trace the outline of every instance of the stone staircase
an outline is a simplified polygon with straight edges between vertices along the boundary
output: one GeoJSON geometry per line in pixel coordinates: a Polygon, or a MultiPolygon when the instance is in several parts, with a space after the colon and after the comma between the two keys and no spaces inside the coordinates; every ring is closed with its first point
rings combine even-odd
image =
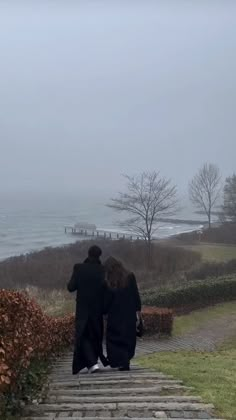
{"type": "Polygon", "coordinates": [[[82,372],[78,377],[71,376],[71,365],[72,355],[68,354],[56,362],[51,373],[43,401],[38,404],[32,404],[26,408],[24,420],[28,419],[39,420],[52,420],[57,419],[66,420],[70,417],[74,420],[86,419],[93,420],[98,418],[123,420],[128,418],[149,420],[154,419],[174,419],[178,420],[197,419],[214,419],[213,412],[214,407],[210,404],[204,404],[199,397],[189,395],[191,389],[184,386],[181,381],[175,380],[171,377],[157,372],[147,370],[134,366],[130,372],[121,372],[109,369],[104,369],[99,373],[91,375],[82,372]]]}

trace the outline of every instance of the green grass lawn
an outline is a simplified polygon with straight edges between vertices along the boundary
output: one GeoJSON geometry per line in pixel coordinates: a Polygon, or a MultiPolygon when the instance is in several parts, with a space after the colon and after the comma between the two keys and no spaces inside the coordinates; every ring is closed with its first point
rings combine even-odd
{"type": "Polygon", "coordinates": [[[179,336],[189,332],[192,332],[200,327],[205,325],[207,321],[209,321],[230,315],[236,315],[236,302],[235,301],[227,303],[219,304],[212,307],[204,308],[204,309],[191,312],[189,315],[180,316],[175,318],[174,323],[173,336],[179,336]]]}
{"type": "MultiPolygon", "coordinates": [[[[232,420],[236,420],[236,335],[226,342],[215,352],[186,352],[182,351],[176,352],[164,352],[158,353],[139,359],[139,363],[143,366],[156,369],[165,373],[173,375],[177,379],[183,380],[185,385],[194,387],[194,394],[202,396],[205,402],[213,403],[216,408],[216,414],[226,419],[232,420]]],[[[192,312],[191,314],[175,318],[173,335],[180,336],[188,332],[192,332],[198,328],[205,325],[207,321],[215,320],[216,324],[218,319],[236,314],[236,302],[219,304],[209,308],[192,312]]]]}
{"type": "Polygon", "coordinates": [[[236,420],[236,339],[225,344],[219,351],[210,353],[202,352],[174,352],[158,353],[139,359],[139,363],[145,367],[156,369],[165,373],[173,375],[175,378],[183,380],[185,385],[194,387],[192,394],[200,395],[206,403],[213,403],[216,409],[216,415],[226,419],[232,420],[236,420]]]}
{"type": "Polygon", "coordinates": [[[236,259],[236,246],[219,244],[207,244],[201,243],[203,244],[198,244],[189,246],[185,246],[186,249],[190,249],[194,251],[200,252],[204,261],[219,262],[225,262],[234,259],[236,259]]]}

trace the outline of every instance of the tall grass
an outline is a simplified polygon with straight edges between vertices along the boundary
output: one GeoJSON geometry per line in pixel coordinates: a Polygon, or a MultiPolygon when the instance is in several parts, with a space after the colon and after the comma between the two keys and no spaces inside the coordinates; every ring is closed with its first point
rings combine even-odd
{"type": "Polygon", "coordinates": [[[46,314],[50,316],[57,317],[63,316],[75,312],[75,295],[71,295],[65,290],[57,290],[53,289],[51,290],[39,288],[35,286],[28,286],[23,290],[30,298],[34,298],[46,314]]]}
{"type": "MultiPolygon", "coordinates": [[[[89,246],[95,243],[94,241],[81,241],[71,245],[54,248],[47,248],[41,251],[17,257],[10,258],[0,263],[0,287],[9,289],[14,288],[24,288],[29,285],[47,289],[65,289],[75,263],[83,261],[86,257],[89,246]]],[[[184,249],[153,244],[153,260],[151,270],[146,268],[146,247],[144,242],[140,241],[133,242],[125,240],[116,241],[102,240],[96,241],[101,247],[103,251],[103,260],[111,255],[121,260],[126,266],[130,270],[136,274],[140,287],[147,288],[156,286],[157,287],[166,283],[170,285],[172,281],[176,281],[176,273],[183,272],[198,264],[201,259],[200,254],[184,249]]],[[[178,277],[181,279],[181,273],[178,277]]]]}

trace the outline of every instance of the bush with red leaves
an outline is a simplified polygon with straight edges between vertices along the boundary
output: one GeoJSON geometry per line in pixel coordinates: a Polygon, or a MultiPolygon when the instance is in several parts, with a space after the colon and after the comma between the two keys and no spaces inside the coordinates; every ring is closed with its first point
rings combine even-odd
{"type": "Polygon", "coordinates": [[[146,333],[151,335],[152,334],[166,334],[171,335],[172,330],[173,326],[173,312],[171,309],[152,307],[145,306],[147,307],[144,307],[142,313],[144,321],[144,328],[146,333]]]}
{"type": "Polygon", "coordinates": [[[0,290],[0,391],[14,386],[21,374],[29,365],[32,358],[37,358],[44,357],[52,353],[61,347],[71,343],[73,336],[73,332],[71,316],[67,316],[62,318],[51,318],[44,314],[39,306],[33,299],[29,299],[25,294],[13,291],[0,290]]]}

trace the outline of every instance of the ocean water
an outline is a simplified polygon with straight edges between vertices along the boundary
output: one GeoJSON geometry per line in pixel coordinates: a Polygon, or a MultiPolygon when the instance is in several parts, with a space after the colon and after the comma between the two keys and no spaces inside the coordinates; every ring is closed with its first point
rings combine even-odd
{"type": "MultiPolygon", "coordinates": [[[[87,222],[96,224],[97,228],[111,230],[120,231],[117,220],[119,216],[113,211],[105,206],[108,201],[108,196],[100,197],[96,196],[78,195],[78,197],[64,196],[41,196],[1,197],[0,208],[0,260],[13,256],[39,250],[49,246],[58,246],[75,242],[79,238],[70,234],[65,234],[64,229],[65,225],[73,225],[78,222],[87,222]]],[[[158,238],[163,238],[183,232],[199,229],[200,225],[195,226],[186,224],[167,224],[161,223],[157,233],[158,238]]],[[[199,219],[186,205],[176,217],[180,218],[199,219]]]]}

